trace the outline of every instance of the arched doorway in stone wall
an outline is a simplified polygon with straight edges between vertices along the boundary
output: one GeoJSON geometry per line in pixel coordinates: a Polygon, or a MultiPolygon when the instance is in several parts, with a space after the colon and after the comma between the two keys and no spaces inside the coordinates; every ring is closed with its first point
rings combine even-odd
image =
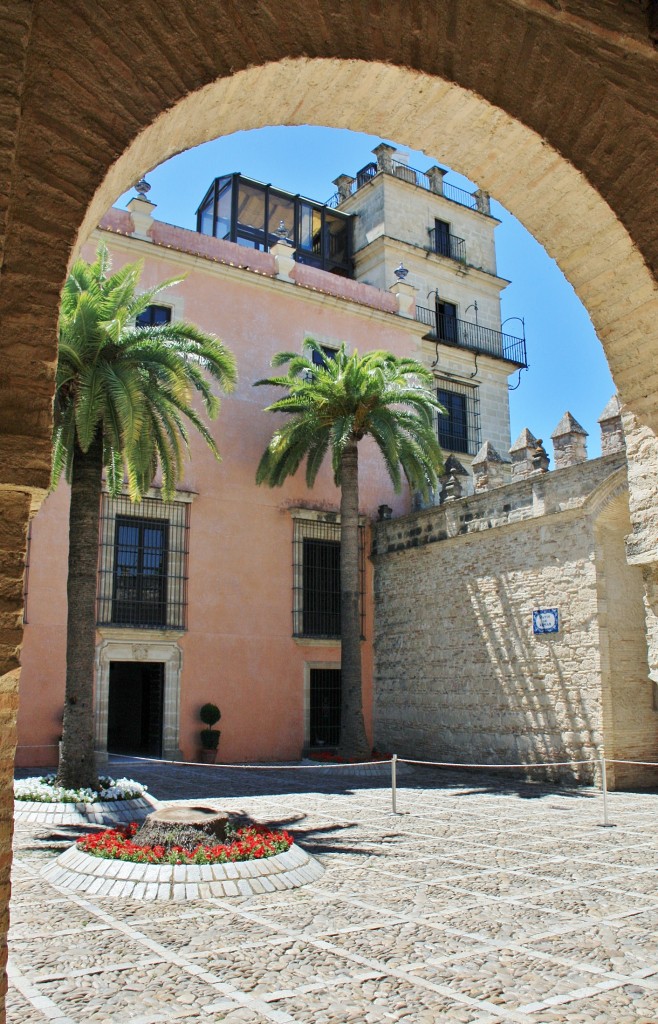
{"type": "MultiPolygon", "coordinates": [[[[151,1],[115,3],[111,17],[81,1],[34,6],[18,0],[9,6],[2,40],[6,103],[0,134],[5,186],[0,197],[0,315],[3,319],[0,420],[0,500],[2,504],[3,627],[0,671],[11,673],[17,665],[24,532],[31,506],[39,503],[48,478],[50,415],[58,294],[73,252],[114,199],[148,169],[175,153],[217,135],[268,124],[314,123],[374,132],[416,149],[438,153],[501,200],[554,256],[591,314],[628,413],[632,534],[629,557],[646,568],[647,627],[653,642],[653,671],[658,668],[655,586],[658,540],[656,485],[658,398],[657,196],[648,189],[655,176],[658,106],[658,61],[641,4],[602,7],[584,0],[553,5],[540,0],[455,0],[439,5],[421,0],[405,6],[342,2],[249,4],[209,2],[193,11],[182,0],[163,7],[151,1]]],[[[0,718],[5,782],[11,773],[17,673],[5,677],[0,718]]],[[[7,866],[0,879],[4,900],[8,894],[7,866]]],[[[0,854],[8,848],[9,832],[5,825],[0,854]]]]}

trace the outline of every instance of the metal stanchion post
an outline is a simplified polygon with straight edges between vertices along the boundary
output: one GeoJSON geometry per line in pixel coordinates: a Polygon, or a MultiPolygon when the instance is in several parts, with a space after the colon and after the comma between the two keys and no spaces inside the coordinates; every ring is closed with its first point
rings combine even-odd
{"type": "Polygon", "coordinates": [[[605,756],[600,759],[601,769],[601,779],[603,803],[603,827],[612,827],[609,821],[608,815],[607,794],[607,785],[606,762],[605,756]]]}
{"type": "Polygon", "coordinates": [[[396,802],[396,781],[397,759],[397,755],[393,753],[391,760],[391,783],[392,813],[397,815],[396,802]]]}

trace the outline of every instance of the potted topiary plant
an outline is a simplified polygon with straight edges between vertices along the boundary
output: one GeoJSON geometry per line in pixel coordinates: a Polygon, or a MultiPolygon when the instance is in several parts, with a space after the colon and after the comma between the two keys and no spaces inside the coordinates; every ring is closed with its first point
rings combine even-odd
{"type": "Polygon", "coordinates": [[[215,763],[217,754],[217,750],[221,732],[212,728],[221,718],[221,713],[218,707],[212,703],[206,703],[201,708],[199,714],[200,719],[207,727],[200,731],[201,745],[200,760],[205,763],[215,763]]]}

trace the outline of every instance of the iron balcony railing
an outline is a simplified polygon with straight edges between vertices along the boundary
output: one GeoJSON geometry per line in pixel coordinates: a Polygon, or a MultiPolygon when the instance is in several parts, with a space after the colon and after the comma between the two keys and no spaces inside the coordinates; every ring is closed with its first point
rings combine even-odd
{"type": "Polygon", "coordinates": [[[430,251],[462,263],[466,263],[466,251],[465,240],[449,233],[434,228],[429,230],[430,241],[429,246],[430,251]]]}
{"type": "MultiPolygon", "coordinates": [[[[378,172],[378,163],[372,162],[359,170],[346,193],[336,192],[327,200],[325,205],[332,208],[338,207],[348,196],[354,194],[371,180],[378,172]]],[[[433,191],[430,179],[425,172],[410,167],[406,164],[392,159],[392,174],[401,179],[429,191],[433,191]]],[[[451,201],[477,212],[478,206],[475,196],[467,191],[444,181],[442,185],[442,192],[436,193],[451,201]]]]}
{"type": "Polygon", "coordinates": [[[435,310],[416,306],[416,320],[431,328],[430,335],[442,343],[468,349],[483,354],[506,360],[521,368],[527,367],[526,343],[524,338],[520,338],[443,314],[436,314],[435,310]]]}

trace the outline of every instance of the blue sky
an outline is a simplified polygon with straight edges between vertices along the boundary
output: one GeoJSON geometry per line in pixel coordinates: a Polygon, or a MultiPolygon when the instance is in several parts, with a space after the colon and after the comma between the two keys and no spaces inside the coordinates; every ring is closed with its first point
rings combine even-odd
{"type": "MultiPolygon", "coordinates": [[[[598,417],[614,390],[603,350],[586,311],[556,264],[520,223],[495,201],[491,211],[503,221],[496,231],[498,273],[512,282],[502,295],[502,317],[521,316],[525,318],[529,369],[521,374],[520,388],[510,392],[512,442],[525,426],[544,441],[550,455],[549,436],[567,408],[589,433],[588,450],[591,457],[600,454],[598,417]]],[[[234,171],[324,201],[336,190],[331,181],[341,173],[353,174],[372,159],[371,150],[380,141],[394,141],[342,130],[313,127],[274,127],[229,135],[178,155],[146,175],[152,187],[149,197],[157,206],[157,218],[185,227],[196,227],[195,211],[214,176],[234,171]]],[[[429,156],[409,151],[409,165],[422,170],[437,162],[445,166],[440,152],[429,156]]],[[[446,179],[471,190],[475,185],[452,171],[446,179]]],[[[116,204],[123,207],[133,193],[126,193],[116,204]]],[[[511,322],[507,329],[516,334],[519,323],[511,322]]]]}

